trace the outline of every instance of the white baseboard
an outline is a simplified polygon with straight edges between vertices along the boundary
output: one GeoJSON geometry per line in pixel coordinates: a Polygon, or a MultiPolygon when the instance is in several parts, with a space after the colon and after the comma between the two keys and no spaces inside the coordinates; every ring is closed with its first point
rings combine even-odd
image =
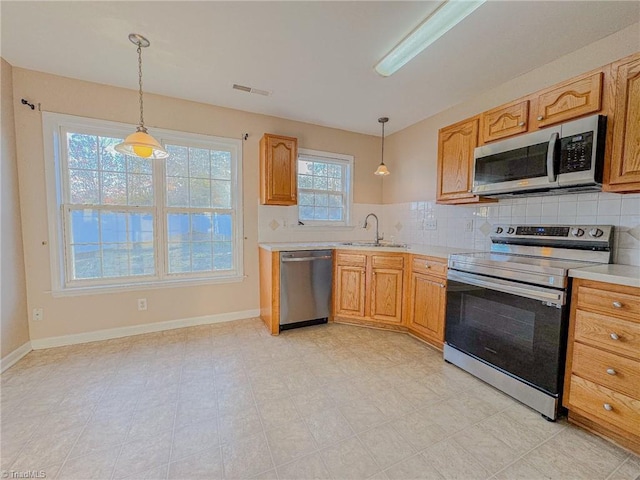
{"type": "Polygon", "coordinates": [[[31,340],[30,347],[35,350],[112,339],[142,334],[200,325],[219,323],[251,318],[257,317],[261,314],[259,309],[196,317],[153,323],[136,325],[124,327],[94,331],[90,332],[31,340]]]}
{"type": "Polygon", "coordinates": [[[0,361],[0,372],[3,372],[12,366],[16,363],[26,355],[33,350],[30,340],[15,350],[4,357],[0,361]]]}

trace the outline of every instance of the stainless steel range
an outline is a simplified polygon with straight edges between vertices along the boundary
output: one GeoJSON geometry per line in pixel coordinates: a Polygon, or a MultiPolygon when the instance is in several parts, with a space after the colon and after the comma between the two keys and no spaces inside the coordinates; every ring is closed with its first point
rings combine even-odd
{"type": "Polygon", "coordinates": [[[570,280],[567,270],[602,263],[609,263],[611,258],[613,226],[511,225],[500,225],[493,228],[491,252],[450,255],[449,260],[444,358],[538,411],[547,419],[555,420],[560,409],[569,312],[570,280]]]}

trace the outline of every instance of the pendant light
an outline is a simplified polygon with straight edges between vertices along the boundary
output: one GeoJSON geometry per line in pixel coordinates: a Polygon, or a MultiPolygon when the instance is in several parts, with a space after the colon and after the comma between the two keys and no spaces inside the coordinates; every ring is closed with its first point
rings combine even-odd
{"type": "Polygon", "coordinates": [[[380,176],[386,176],[391,174],[384,163],[384,124],[389,121],[389,117],[382,117],[378,119],[378,122],[382,124],[382,143],[381,162],[374,174],[380,176]]]}
{"type": "Polygon", "coordinates": [[[142,48],[149,47],[150,43],[148,39],[139,34],[131,33],[128,38],[133,43],[137,45],[138,61],[139,87],[140,123],[135,132],[127,136],[123,142],[113,148],[118,152],[126,155],[144,158],[159,159],[167,158],[169,154],[157,140],[147,133],[147,129],[144,125],[143,110],[142,71],[142,48]]]}

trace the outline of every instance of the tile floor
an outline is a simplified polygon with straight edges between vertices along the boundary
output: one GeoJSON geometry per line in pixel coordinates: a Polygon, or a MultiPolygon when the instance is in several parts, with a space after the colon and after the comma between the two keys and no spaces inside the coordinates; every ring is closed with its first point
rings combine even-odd
{"type": "Polygon", "coordinates": [[[551,424],[532,411],[440,359],[442,355],[407,335],[334,324],[289,331],[278,337],[269,337],[258,318],[32,352],[1,376],[1,468],[10,479],[26,472],[45,472],[48,479],[232,479],[367,479],[611,479],[637,479],[640,474],[640,459],[563,421],[551,424]]]}

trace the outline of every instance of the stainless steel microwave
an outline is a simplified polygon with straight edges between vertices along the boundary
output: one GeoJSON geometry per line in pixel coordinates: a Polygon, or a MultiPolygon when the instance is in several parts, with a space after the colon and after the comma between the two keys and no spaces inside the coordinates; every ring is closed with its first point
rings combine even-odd
{"type": "Polygon", "coordinates": [[[477,195],[491,197],[500,197],[570,193],[601,190],[604,158],[606,126],[606,116],[594,115],[527,134],[477,147],[474,152],[474,172],[472,192],[477,195]]]}

